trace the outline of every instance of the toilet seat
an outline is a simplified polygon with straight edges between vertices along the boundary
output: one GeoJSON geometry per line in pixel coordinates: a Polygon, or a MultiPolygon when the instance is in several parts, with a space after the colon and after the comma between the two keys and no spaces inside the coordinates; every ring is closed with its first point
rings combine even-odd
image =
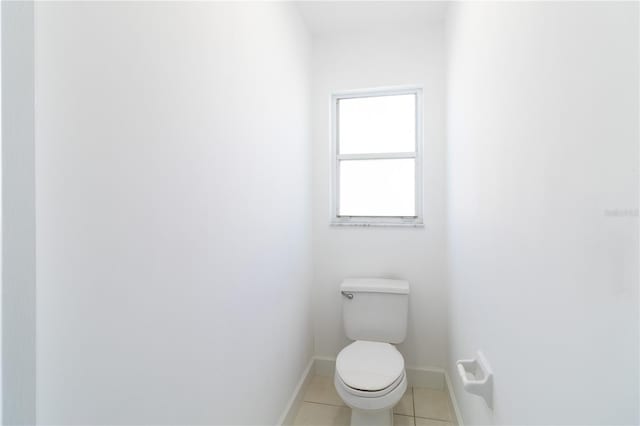
{"type": "Polygon", "coordinates": [[[367,398],[377,398],[382,397],[392,392],[405,380],[405,375],[403,371],[403,374],[394,381],[391,385],[384,389],[376,391],[365,391],[353,388],[346,384],[340,377],[336,372],[336,381],[341,385],[343,389],[351,395],[358,397],[367,398]]]}
{"type": "MultiPolygon", "coordinates": [[[[362,391],[352,388],[343,382],[336,369],[334,377],[334,383],[337,392],[346,405],[352,408],[352,424],[369,426],[374,424],[376,425],[381,424],[369,418],[365,420],[353,422],[354,414],[358,418],[362,416],[367,417],[373,413],[380,413],[385,410],[390,410],[398,403],[404,394],[407,388],[407,377],[404,373],[390,386],[383,390],[370,392],[366,391],[362,391]],[[365,410],[365,412],[360,412],[360,410],[365,410]]],[[[391,411],[388,412],[389,419],[383,421],[384,424],[392,424],[392,416],[391,411]]]]}
{"type": "Polygon", "coordinates": [[[393,390],[404,379],[404,359],[398,350],[392,345],[388,343],[368,341],[354,341],[340,352],[336,360],[336,375],[345,386],[354,395],[366,397],[376,397],[381,396],[393,390]]]}

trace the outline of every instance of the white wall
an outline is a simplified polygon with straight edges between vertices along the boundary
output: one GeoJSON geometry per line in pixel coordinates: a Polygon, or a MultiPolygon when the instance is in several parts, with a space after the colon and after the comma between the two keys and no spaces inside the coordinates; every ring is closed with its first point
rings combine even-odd
{"type": "Polygon", "coordinates": [[[32,2],[2,2],[2,125],[2,298],[2,386],[3,424],[12,425],[20,424],[31,425],[35,420],[36,364],[35,259],[34,105],[34,8],[32,2]]]}
{"type": "MultiPolygon", "coordinates": [[[[2,374],[3,364],[1,359],[2,349],[2,293],[0,290],[0,419],[3,419],[3,376],[2,374]]],[[[0,100],[2,99],[2,8],[0,4],[0,100]]],[[[0,148],[0,201],[2,199],[2,151],[0,148]]],[[[2,102],[0,101],[0,147],[2,142],[2,102]]],[[[2,206],[0,202],[0,241],[2,237],[2,206]]],[[[2,275],[2,248],[0,244],[0,278],[2,275]]],[[[2,287],[2,283],[0,281],[0,288],[2,287]]],[[[35,398],[33,398],[34,402],[35,398]]]]}
{"type": "Polygon", "coordinates": [[[309,38],[295,10],[287,3],[40,3],[36,7],[36,121],[38,372],[37,406],[39,424],[274,424],[279,417],[313,351],[309,295],[311,275],[309,136],[309,38]]]}
{"type": "Polygon", "coordinates": [[[316,35],[313,42],[313,196],[314,280],[313,301],[315,317],[315,350],[319,356],[334,357],[348,342],[342,329],[340,282],[344,277],[371,276],[399,277],[409,280],[411,285],[409,330],[406,342],[399,347],[408,365],[426,367],[444,367],[446,363],[446,324],[447,318],[444,247],[445,209],[444,76],[444,46],[443,25],[436,23],[422,29],[394,30],[316,35]],[[398,85],[422,85],[424,89],[424,209],[425,228],[354,228],[329,226],[330,178],[330,95],[336,91],[398,85]]]}
{"type": "Polygon", "coordinates": [[[484,351],[495,372],[495,410],[490,412],[479,398],[465,393],[456,377],[455,389],[466,424],[638,424],[638,139],[638,47],[638,3],[548,3],[463,3],[451,10],[448,44],[448,220],[451,299],[451,375],[455,375],[454,360],[473,356],[477,348],[484,351]]]}

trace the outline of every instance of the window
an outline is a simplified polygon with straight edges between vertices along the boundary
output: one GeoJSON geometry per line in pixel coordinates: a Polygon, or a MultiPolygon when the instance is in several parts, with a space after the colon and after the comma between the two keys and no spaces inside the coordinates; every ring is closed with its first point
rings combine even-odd
{"type": "Polygon", "coordinates": [[[421,141],[422,137],[421,102],[422,89],[417,88],[401,88],[357,91],[338,94],[332,96],[332,162],[332,225],[409,225],[414,226],[422,224],[421,175],[421,141]]]}

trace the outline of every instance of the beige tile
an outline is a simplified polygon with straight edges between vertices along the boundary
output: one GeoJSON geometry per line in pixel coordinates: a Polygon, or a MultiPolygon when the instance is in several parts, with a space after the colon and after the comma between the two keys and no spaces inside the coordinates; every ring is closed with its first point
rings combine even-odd
{"type": "Polygon", "coordinates": [[[393,411],[395,414],[399,414],[409,416],[414,416],[413,393],[411,387],[408,387],[405,393],[399,403],[395,406],[393,411]]]}
{"type": "Polygon", "coordinates": [[[453,423],[438,420],[423,418],[416,417],[415,422],[416,426],[453,426],[453,423]]]}
{"type": "Polygon", "coordinates": [[[304,396],[303,401],[310,402],[340,406],[346,406],[335,389],[333,377],[319,376],[314,376],[311,380],[311,382],[304,396]]]}
{"type": "Polygon", "coordinates": [[[293,422],[293,426],[350,426],[350,409],[347,407],[343,407],[306,402],[303,402],[300,407],[293,422]]]}
{"type": "Polygon", "coordinates": [[[402,415],[394,414],[394,418],[393,422],[394,426],[415,426],[415,421],[414,417],[402,415]]]}
{"type": "Polygon", "coordinates": [[[450,412],[448,397],[446,392],[438,390],[414,387],[414,398],[415,416],[420,417],[450,422],[452,419],[450,412]]]}

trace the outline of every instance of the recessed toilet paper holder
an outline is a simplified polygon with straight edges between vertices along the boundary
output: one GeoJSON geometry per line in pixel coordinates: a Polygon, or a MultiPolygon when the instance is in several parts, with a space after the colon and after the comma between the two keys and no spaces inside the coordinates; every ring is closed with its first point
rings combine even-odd
{"type": "Polygon", "coordinates": [[[488,407],[492,408],[493,398],[493,373],[485,357],[482,352],[478,351],[476,359],[466,360],[457,360],[457,369],[465,390],[473,394],[480,396],[485,399],[488,407]]]}

